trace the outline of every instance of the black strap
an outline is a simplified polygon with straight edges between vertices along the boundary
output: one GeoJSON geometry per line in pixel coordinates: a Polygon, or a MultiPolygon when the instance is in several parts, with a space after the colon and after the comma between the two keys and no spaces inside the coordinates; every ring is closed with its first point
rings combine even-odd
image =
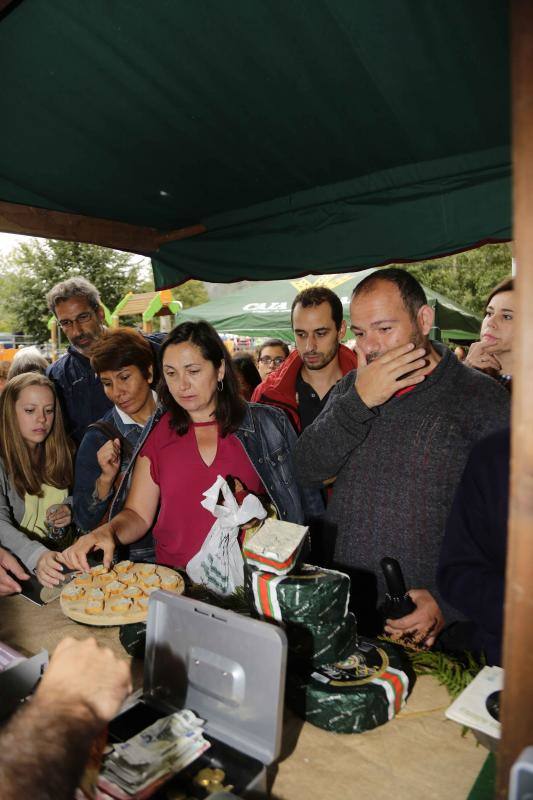
{"type": "Polygon", "coordinates": [[[90,425],[89,428],[93,428],[101,432],[109,439],[113,440],[118,438],[121,444],[121,452],[122,458],[125,458],[129,461],[133,453],[134,448],[127,438],[122,435],[121,433],[111,421],[100,420],[90,425]]]}

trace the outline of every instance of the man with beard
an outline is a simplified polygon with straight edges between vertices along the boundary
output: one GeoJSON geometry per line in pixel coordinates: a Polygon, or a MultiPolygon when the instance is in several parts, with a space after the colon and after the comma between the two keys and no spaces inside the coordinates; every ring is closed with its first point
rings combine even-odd
{"type": "Polygon", "coordinates": [[[358,369],[343,378],[333,389],[326,409],[298,440],[294,453],[297,477],[303,485],[318,486],[335,477],[335,488],[326,513],[326,524],[335,539],[334,564],[352,573],[352,597],[361,632],[375,634],[381,625],[375,606],[385,593],[379,562],[384,557],[395,557],[403,567],[415,611],[399,619],[386,621],[385,631],[394,638],[408,637],[431,647],[447,622],[453,621],[455,614],[442,602],[435,584],[439,550],[453,496],[471,447],[478,440],[509,423],[509,399],[505,390],[484,375],[462,365],[446,346],[428,340],[434,317],[421,286],[407,271],[392,268],[376,271],[354,289],[351,305],[351,327],[357,342],[358,369]]]}
{"type": "Polygon", "coordinates": [[[291,311],[291,320],[297,349],[255,389],[252,401],[276,406],[286,412],[298,434],[312,423],[324,407],[335,384],[358,364],[353,353],[341,343],[346,331],[341,299],[328,288],[315,286],[301,291],[294,299],[291,311]]]}
{"type": "MultiPolygon", "coordinates": [[[[55,285],[48,293],[46,298],[50,311],[55,314],[58,324],[70,343],[66,354],[48,368],[47,375],[54,381],[63,410],[68,432],[78,446],[89,425],[99,420],[113,407],[113,403],[106,397],[101,382],[90,365],[90,356],[93,345],[105,334],[104,314],[98,290],[87,280],[81,277],[68,279],[55,285]]],[[[156,352],[159,347],[161,335],[157,334],[147,337],[156,352]]]]}

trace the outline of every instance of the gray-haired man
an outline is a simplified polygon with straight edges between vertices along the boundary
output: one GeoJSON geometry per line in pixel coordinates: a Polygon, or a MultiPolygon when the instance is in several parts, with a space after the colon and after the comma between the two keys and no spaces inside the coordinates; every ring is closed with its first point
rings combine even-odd
{"type": "Polygon", "coordinates": [[[70,343],[66,354],[50,367],[47,374],[55,383],[66,419],[67,427],[74,441],[79,444],[88,426],[103,416],[112,406],[111,401],[107,399],[100,381],[91,367],[89,359],[91,348],[104,332],[104,314],[98,291],[89,281],[81,277],[75,277],[58,283],[47,293],[47,302],[51,312],[55,314],[59,325],[70,343]]]}

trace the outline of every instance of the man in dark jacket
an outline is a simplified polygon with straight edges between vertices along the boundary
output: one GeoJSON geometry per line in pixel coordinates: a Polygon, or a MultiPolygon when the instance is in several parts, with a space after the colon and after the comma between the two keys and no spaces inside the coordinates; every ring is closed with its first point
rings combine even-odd
{"type": "Polygon", "coordinates": [[[292,304],[291,317],[297,350],[292,353],[279,368],[270,374],[254,391],[252,401],[272,405],[284,410],[298,434],[311,424],[325,406],[332,388],[344,375],[356,367],[357,361],[354,353],[341,343],[346,331],[346,324],[343,318],[343,308],[340,298],[328,288],[315,286],[304,290],[297,295],[292,304]]]}
{"type": "Polygon", "coordinates": [[[416,611],[397,620],[388,619],[386,631],[396,638],[407,635],[430,647],[447,621],[457,619],[441,600],[435,581],[439,551],[449,510],[469,452],[476,441],[509,424],[509,394],[490,378],[461,364],[447,347],[428,340],[434,317],[421,286],[409,273],[398,269],[384,269],[372,274],[355,288],[351,304],[351,327],[357,341],[358,369],[345,377],[333,388],[327,408],[302,434],[296,444],[294,456],[297,477],[303,485],[316,486],[335,477],[335,488],[326,513],[326,522],[336,536],[335,563],[353,572],[352,592],[361,629],[376,626],[377,619],[371,617],[379,594],[382,599],[385,589],[380,567],[382,557],[397,558],[403,567],[416,611]]]}
{"type": "MultiPolygon", "coordinates": [[[[79,445],[84,434],[90,424],[100,419],[114,406],[106,396],[100,380],[90,365],[90,355],[93,344],[104,334],[104,311],[102,307],[98,290],[87,280],[81,277],[68,279],[55,285],[47,294],[47,301],[50,311],[55,314],[59,325],[68,339],[70,344],[65,354],[49,367],[46,374],[54,381],[65,417],[67,429],[76,444],[79,445]]],[[[161,336],[157,335],[148,337],[153,347],[157,350],[161,336]]]]}
{"type": "Polygon", "coordinates": [[[510,433],[508,428],[493,434],[480,442],[473,448],[456,492],[441,550],[437,580],[442,596],[454,607],[474,622],[476,626],[469,649],[484,651],[489,664],[501,664],[501,651],[503,622],[509,493],[510,433]]]}

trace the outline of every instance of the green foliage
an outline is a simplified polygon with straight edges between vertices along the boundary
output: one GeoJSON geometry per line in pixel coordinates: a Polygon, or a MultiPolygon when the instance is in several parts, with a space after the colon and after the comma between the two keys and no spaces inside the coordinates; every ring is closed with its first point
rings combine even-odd
{"type": "Polygon", "coordinates": [[[462,657],[455,656],[442,652],[419,650],[421,651],[407,651],[415,671],[418,675],[433,675],[441,685],[444,685],[453,700],[459,695],[481,670],[484,664],[479,664],[473,656],[466,651],[462,657]]]}
{"type": "Polygon", "coordinates": [[[511,248],[509,244],[500,244],[496,245],[488,245],[456,255],[434,260],[399,266],[403,266],[421,282],[429,288],[448,297],[464,307],[478,314],[483,314],[487,297],[493,287],[505,278],[511,275],[511,248]]]}
{"type": "Polygon", "coordinates": [[[42,243],[36,240],[21,244],[4,259],[0,288],[0,317],[11,320],[10,328],[32,336],[40,343],[49,339],[47,324],[50,315],[45,302],[46,294],[56,283],[70,277],[83,276],[95,285],[100,293],[103,302],[111,311],[128,290],[135,291],[139,280],[139,267],[131,255],[95,245],[49,240],[42,243]]]}
{"type": "Polygon", "coordinates": [[[191,279],[180,286],[172,290],[173,299],[181,301],[184,309],[199,305],[208,301],[208,295],[203,282],[202,281],[191,279]]]}

